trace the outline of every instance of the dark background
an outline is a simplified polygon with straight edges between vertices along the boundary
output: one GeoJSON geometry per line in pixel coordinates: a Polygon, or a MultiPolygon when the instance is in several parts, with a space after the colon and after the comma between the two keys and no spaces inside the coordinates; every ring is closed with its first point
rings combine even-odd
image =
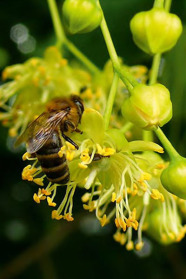
{"type": "MultiPolygon", "coordinates": [[[[51,210],[44,204],[38,205],[33,202],[32,196],[37,187],[28,183],[21,181],[21,172],[24,164],[21,160],[21,153],[14,153],[12,140],[7,136],[7,129],[0,127],[0,168],[1,172],[0,189],[0,278],[41,278],[45,279],[70,278],[137,278],[135,277],[156,279],[167,278],[186,278],[186,241],[184,240],[180,243],[168,246],[162,246],[151,240],[146,240],[146,251],[143,253],[127,252],[125,248],[114,242],[112,235],[115,229],[111,225],[101,229],[93,214],[83,213],[80,198],[82,194],[80,190],[76,192],[74,211],[75,221],[71,223],[66,223],[62,221],[54,221],[49,218],[51,210]]],[[[7,65],[23,62],[31,56],[41,56],[46,47],[55,43],[55,38],[52,24],[46,0],[31,0],[27,1],[19,0],[0,0],[0,64],[1,70],[7,65]],[[28,28],[32,44],[34,40],[35,47],[32,52],[25,54],[18,49],[18,45],[10,38],[11,27],[21,22],[28,28]]],[[[164,56],[163,70],[160,79],[170,90],[172,96],[174,111],[174,118],[164,129],[174,145],[182,155],[186,155],[185,143],[186,139],[185,127],[186,123],[185,109],[186,105],[186,70],[186,27],[176,47],[164,56]]],[[[100,0],[119,56],[123,58],[126,64],[131,65],[144,64],[150,67],[152,58],[139,50],[133,43],[129,28],[129,21],[135,13],[152,7],[153,1],[147,0],[100,0]]],[[[101,68],[108,58],[107,50],[99,29],[91,33],[82,35],[76,35],[70,38],[82,51],[101,68]]],[[[172,11],[180,16],[184,25],[186,18],[186,0],[173,0],[172,11]]],[[[63,1],[57,1],[60,10],[63,1]]]]}

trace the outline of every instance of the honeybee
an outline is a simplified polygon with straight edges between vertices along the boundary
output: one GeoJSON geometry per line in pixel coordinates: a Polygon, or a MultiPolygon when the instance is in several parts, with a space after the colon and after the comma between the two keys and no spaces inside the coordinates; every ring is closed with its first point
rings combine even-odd
{"type": "Polygon", "coordinates": [[[82,133],[77,127],[81,120],[82,115],[84,111],[84,107],[81,99],[77,95],[73,95],[68,98],[57,98],[52,100],[47,106],[45,112],[44,112],[32,122],[28,126],[22,135],[17,139],[16,146],[26,141],[27,148],[27,152],[31,154],[32,156],[36,156],[41,166],[43,171],[46,175],[47,179],[52,182],[63,185],[69,181],[70,177],[69,169],[67,163],[65,154],[61,159],[58,154],[62,146],[61,136],[67,141],[73,145],[78,149],[78,145],[70,138],[66,135],[64,133],[69,131],[74,132],[82,133]]]}

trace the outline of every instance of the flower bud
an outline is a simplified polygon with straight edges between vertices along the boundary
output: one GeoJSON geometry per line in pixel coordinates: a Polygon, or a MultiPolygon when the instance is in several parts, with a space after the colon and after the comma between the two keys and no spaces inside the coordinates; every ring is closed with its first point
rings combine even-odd
{"type": "Polygon", "coordinates": [[[98,4],[97,0],[65,0],[62,11],[63,11],[64,22],[68,30],[71,34],[80,33],[85,33],[90,32],[99,26],[101,22],[102,18],[102,11],[98,4]]]}
{"type": "Polygon", "coordinates": [[[151,54],[161,53],[170,50],[176,43],[182,32],[182,25],[181,21],[177,15],[169,13],[162,8],[157,8],[157,7],[147,11],[138,13],[131,19],[130,26],[133,37],[133,39],[137,46],[145,52],[151,54]]]}
{"type": "Polygon", "coordinates": [[[181,240],[181,238],[183,227],[181,226],[181,222],[180,217],[177,211],[173,212],[172,209],[170,211],[166,209],[166,212],[163,211],[163,207],[159,207],[155,209],[148,215],[146,220],[148,224],[147,230],[147,234],[162,244],[167,245],[177,241],[181,240]]]}
{"type": "Polygon", "coordinates": [[[162,172],[161,176],[161,180],[162,184],[166,190],[182,199],[186,199],[186,159],[182,157],[180,157],[172,161],[171,161],[168,167],[162,172]]]}
{"type": "Polygon", "coordinates": [[[161,84],[157,84],[149,86],[140,84],[134,87],[129,98],[125,100],[123,104],[122,109],[123,116],[127,118],[131,122],[141,128],[148,130],[152,129],[155,126],[162,126],[170,120],[172,116],[172,104],[170,98],[170,94],[167,88],[161,84]]]}

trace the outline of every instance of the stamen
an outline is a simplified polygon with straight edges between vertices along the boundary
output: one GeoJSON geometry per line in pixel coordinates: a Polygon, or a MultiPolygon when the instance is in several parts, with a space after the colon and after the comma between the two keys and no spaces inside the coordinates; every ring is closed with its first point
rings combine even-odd
{"type": "Polygon", "coordinates": [[[91,173],[90,173],[88,178],[84,187],[86,188],[84,189],[88,189],[86,190],[90,189],[90,188],[94,181],[96,177],[97,173],[97,169],[93,169],[91,173]]]}

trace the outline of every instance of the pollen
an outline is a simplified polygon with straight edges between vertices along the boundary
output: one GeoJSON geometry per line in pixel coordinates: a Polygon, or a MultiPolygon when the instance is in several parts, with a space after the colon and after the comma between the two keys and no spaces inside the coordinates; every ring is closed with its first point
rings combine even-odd
{"type": "Polygon", "coordinates": [[[139,251],[143,248],[144,244],[141,240],[140,242],[139,242],[135,245],[135,249],[138,251],[139,251]]]}
{"type": "MultiPolygon", "coordinates": [[[[127,187],[127,194],[131,194],[132,192],[131,188],[127,187]]],[[[124,196],[125,194],[125,189],[123,192],[124,196]]]]}
{"type": "Polygon", "coordinates": [[[82,94],[82,98],[85,99],[83,98],[92,99],[93,95],[92,90],[89,88],[87,88],[82,94]]]}
{"type": "Polygon", "coordinates": [[[53,219],[59,220],[63,218],[63,217],[61,214],[60,216],[57,210],[53,210],[52,213],[51,218],[52,216],[52,220],[53,219]]]}
{"type": "Polygon", "coordinates": [[[132,196],[136,196],[138,192],[138,188],[136,184],[134,182],[133,187],[133,189],[131,193],[132,196]]]}
{"type": "Polygon", "coordinates": [[[126,249],[129,251],[130,251],[134,249],[134,245],[133,241],[129,241],[126,245],[126,249]]]}
{"type": "Polygon", "coordinates": [[[37,178],[33,179],[33,182],[40,186],[43,186],[44,185],[43,180],[43,178],[37,178]]]}
{"type": "Polygon", "coordinates": [[[152,189],[151,198],[157,200],[162,200],[160,201],[164,202],[164,198],[163,194],[159,192],[160,191],[156,189],[152,189]]]}
{"type": "Polygon", "coordinates": [[[40,199],[38,195],[35,193],[34,192],[33,198],[36,203],[40,203],[40,199]]]}
{"type": "Polygon", "coordinates": [[[126,220],[126,223],[127,227],[133,227],[136,231],[138,228],[138,221],[136,219],[136,208],[134,208],[132,212],[130,217],[126,220]]]}
{"type": "Polygon", "coordinates": [[[100,222],[102,227],[106,225],[108,221],[106,214],[104,214],[102,218],[101,217],[100,222]]]}
{"type": "Polygon", "coordinates": [[[66,141],[66,144],[69,150],[75,150],[75,146],[70,143],[66,141]]]}
{"type": "Polygon", "coordinates": [[[59,152],[58,151],[58,155],[61,159],[65,153],[66,149],[66,146],[62,146],[59,152]]]}
{"type": "Polygon", "coordinates": [[[63,218],[68,221],[69,221],[69,222],[74,220],[74,219],[71,215],[70,213],[66,213],[63,218]]]}
{"type": "Polygon", "coordinates": [[[122,218],[116,218],[115,220],[115,224],[118,229],[120,227],[124,230],[122,231],[126,231],[127,225],[126,224],[122,218]]]}
{"type": "Polygon", "coordinates": [[[24,180],[33,181],[33,175],[37,170],[37,168],[33,168],[31,167],[33,166],[29,165],[25,167],[22,172],[22,179],[24,180]]]}
{"type": "Polygon", "coordinates": [[[72,161],[74,157],[74,152],[67,150],[66,153],[66,158],[68,161],[72,161]]]}
{"type": "Polygon", "coordinates": [[[12,137],[16,137],[17,135],[17,130],[15,128],[11,128],[10,130],[9,128],[9,136],[12,137]]]}
{"type": "Polygon", "coordinates": [[[30,157],[31,159],[31,154],[27,152],[23,154],[22,159],[24,161],[29,159],[30,157]]]}
{"type": "Polygon", "coordinates": [[[138,228],[138,221],[132,218],[128,218],[126,221],[127,228],[128,227],[133,227],[136,231],[138,228]]]}
{"type": "Polygon", "coordinates": [[[40,66],[39,65],[38,70],[42,75],[45,75],[46,71],[46,68],[44,66],[40,66]]]}
{"type": "Polygon", "coordinates": [[[159,169],[164,169],[165,168],[165,164],[164,163],[160,163],[156,165],[156,168],[159,169]]]}
{"type": "Polygon", "coordinates": [[[147,184],[145,182],[141,182],[141,188],[145,193],[147,190],[147,184]]]}
{"type": "Polygon", "coordinates": [[[114,192],[112,193],[111,202],[115,202],[116,200],[116,193],[114,192]]]}
{"type": "Polygon", "coordinates": [[[80,158],[82,162],[87,163],[90,161],[90,157],[88,151],[89,153],[89,149],[88,148],[84,150],[81,154],[80,158]]]}
{"type": "Polygon", "coordinates": [[[34,58],[33,57],[30,61],[31,65],[35,67],[35,65],[36,67],[39,62],[38,59],[34,58]]]}
{"type": "Polygon", "coordinates": [[[167,235],[164,233],[162,233],[161,237],[162,241],[166,242],[167,240],[167,235]]]}
{"type": "Polygon", "coordinates": [[[41,193],[45,195],[46,196],[52,195],[50,194],[52,193],[44,189],[41,189],[41,193]]]}
{"type": "Polygon", "coordinates": [[[47,197],[43,195],[42,192],[41,188],[39,188],[38,193],[37,195],[40,201],[43,200],[47,199],[45,198],[47,197]]]}
{"type": "Polygon", "coordinates": [[[103,154],[101,155],[106,156],[110,156],[114,154],[116,152],[115,149],[107,147],[103,149],[103,154]]]}
{"type": "Polygon", "coordinates": [[[9,72],[7,68],[5,68],[5,69],[2,73],[2,79],[3,81],[7,79],[9,75],[9,72]]]}
{"type": "Polygon", "coordinates": [[[94,211],[96,207],[94,206],[96,206],[95,201],[91,201],[90,204],[86,205],[87,204],[83,204],[83,208],[86,210],[90,210],[88,211],[90,212],[94,211]]]}
{"type": "Polygon", "coordinates": [[[96,144],[97,149],[97,153],[103,156],[109,156],[113,155],[116,151],[115,149],[109,147],[105,147],[103,148],[98,144],[96,144]]]}
{"type": "Polygon", "coordinates": [[[66,66],[68,64],[68,60],[63,58],[63,59],[60,60],[60,65],[62,66],[66,66]]]}
{"type": "Polygon", "coordinates": [[[175,234],[173,232],[169,232],[168,236],[173,240],[175,239],[175,234]]]}
{"type": "Polygon", "coordinates": [[[103,150],[102,147],[98,144],[96,144],[97,152],[98,154],[102,155],[103,155],[102,152],[103,154],[103,150]]]}
{"type": "Polygon", "coordinates": [[[83,203],[84,201],[84,203],[88,202],[89,198],[90,198],[90,194],[89,193],[85,193],[82,197],[81,199],[83,203]]]}
{"type": "Polygon", "coordinates": [[[186,225],[184,225],[181,229],[181,230],[178,235],[176,239],[176,243],[177,242],[181,241],[184,237],[186,232],[186,225]]]}
{"type": "Polygon", "coordinates": [[[55,201],[54,203],[53,200],[49,197],[47,197],[47,201],[49,206],[55,207],[56,205],[55,201]]]}
{"type": "Polygon", "coordinates": [[[88,166],[84,164],[80,163],[79,162],[78,166],[83,169],[84,169],[88,168],[88,166]]]}
{"type": "Polygon", "coordinates": [[[116,199],[116,203],[120,203],[122,199],[122,196],[120,196],[116,199]]]}
{"type": "Polygon", "coordinates": [[[117,232],[113,235],[113,237],[115,241],[121,243],[119,244],[124,245],[125,244],[127,239],[125,234],[124,233],[120,233],[119,231],[117,232]]]}
{"type": "Polygon", "coordinates": [[[143,180],[151,180],[152,177],[151,174],[147,173],[143,173],[143,180]]]}

